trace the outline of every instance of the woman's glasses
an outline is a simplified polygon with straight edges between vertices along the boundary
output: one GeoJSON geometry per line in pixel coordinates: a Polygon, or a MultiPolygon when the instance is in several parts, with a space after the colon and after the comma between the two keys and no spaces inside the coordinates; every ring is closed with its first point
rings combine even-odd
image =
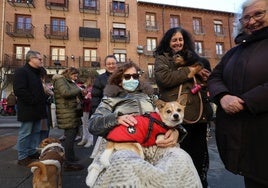
{"type": "Polygon", "coordinates": [[[256,11],[253,15],[249,16],[251,15],[246,15],[239,19],[240,23],[245,24],[247,24],[251,19],[252,18],[256,21],[260,20],[265,16],[266,12],[266,10],[258,10],[260,11],[256,11]]]}
{"type": "Polygon", "coordinates": [[[135,80],[139,79],[139,76],[141,76],[137,73],[133,74],[124,74],[123,76],[125,80],[127,80],[131,79],[131,76],[133,79],[137,79],[135,80]]]}

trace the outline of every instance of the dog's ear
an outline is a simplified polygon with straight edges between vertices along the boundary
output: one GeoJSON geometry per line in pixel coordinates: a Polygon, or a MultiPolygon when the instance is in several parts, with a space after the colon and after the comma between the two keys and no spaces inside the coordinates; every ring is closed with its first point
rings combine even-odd
{"type": "Polygon", "coordinates": [[[180,96],[179,97],[177,100],[177,103],[178,101],[181,105],[186,106],[188,95],[187,94],[183,94],[180,96]]]}
{"type": "Polygon", "coordinates": [[[158,99],[154,101],[154,103],[157,109],[160,109],[164,107],[166,103],[165,101],[158,99]]]}

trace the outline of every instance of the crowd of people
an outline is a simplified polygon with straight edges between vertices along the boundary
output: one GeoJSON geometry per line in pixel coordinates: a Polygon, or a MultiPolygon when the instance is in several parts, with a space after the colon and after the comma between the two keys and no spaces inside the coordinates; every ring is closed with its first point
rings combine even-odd
{"type": "Polygon", "coordinates": [[[266,78],[268,74],[265,64],[268,58],[266,51],[268,47],[268,0],[246,0],[242,6],[242,12],[239,22],[240,26],[238,35],[235,39],[236,45],[227,52],[212,71],[208,60],[199,56],[195,51],[193,38],[185,28],[179,27],[171,28],[165,32],[154,52],[154,73],[158,90],[157,94],[144,78],[141,69],[133,62],[118,63],[114,55],[108,55],[104,60],[105,72],[96,77],[94,82],[89,79],[81,85],[77,84],[79,77],[79,69],[72,67],[67,68],[60,74],[55,74],[52,78],[53,90],[46,85],[47,75],[39,52],[30,50],[26,55],[26,64],[15,72],[13,87],[17,110],[17,118],[21,123],[18,134],[17,147],[19,165],[26,166],[31,162],[39,158],[39,154],[36,149],[41,140],[49,136],[49,131],[52,124],[50,104],[54,102],[56,106],[57,127],[64,130],[65,139],[63,143],[65,154],[64,170],[69,171],[81,170],[84,168],[75,154],[74,148],[75,138],[82,127],[82,138],[78,145],[87,147],[94,146],[94,159],[88,170],[89,175],[95,174],[95,180],[88,176],[86,179],[89,186],[100,187],[171,187],[176,184],[182,187],[208,187],[207,174],[209,167],[209,160],[207,140],[207,127],[212,117],[211,101],[217,105],[216,120],[216,139],[220,156],[227,170],[244,176],[245,188],[261,188],[268,187],[268,175],[264,172],[268,167],[267,159],[268,155],[266,148],[268,129],[266,125],[268,118],[268,86],[266,78]],[[136,153],[128,150],[118,150],[112,153],[109,166],[104,167],[100,158],[106,144],[106,137],[110,131],[120,123],[128,129],[138,123],[134,117],[155,111],[154,99],[158,98],[167,102],[176,100],[182,95],[187,95],[183,126],[187,132],[186,137],[180,141],[181,135],[177,129],[171,129],[166,132],[163,140],[152,146],[142,148],[146,159],[140,158],[136,153]],[[98,137],[100,142],[95,144],[98,137]]]}

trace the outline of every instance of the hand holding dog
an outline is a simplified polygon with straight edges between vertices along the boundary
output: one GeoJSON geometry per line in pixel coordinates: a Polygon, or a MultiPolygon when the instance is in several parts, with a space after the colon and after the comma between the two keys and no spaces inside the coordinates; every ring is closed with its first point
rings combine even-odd
{"type": "Polygon", "coordinates": [[[201,76],[203,80],[203,81],[207,81],[208,78],[211,73],[210,71],[204,68],[200,70],[197,74],[201,76]]]}
{"type": "Polygon", "coordinates": [[[175,129],[172,129],[168,130],[164,136],[164,139],[158,140],[156,142],[157,146],[160,147],[172,147],[176,146],[179,136],[179,134],[177,130],[175,129]]]}
{"type": "Polygon", "coordinates": [[[234,114],[239,112],[243,110],[244,108],[243,103],[244,105],[244,101],[240,98],[236,96],[228,95],[226,95],[221,98],[220,103],[225,112],[229,114],[234,114]]]}
{"type": "Polygon", "coordinates": [[[135,126],[133,125],[137,124],[137,120],[135,119],[134,115],[130,114],[125,115],[119,116],[117,120],[118,120],[118,124],[121,124],[127,127],[131,126],[135,126]]]}

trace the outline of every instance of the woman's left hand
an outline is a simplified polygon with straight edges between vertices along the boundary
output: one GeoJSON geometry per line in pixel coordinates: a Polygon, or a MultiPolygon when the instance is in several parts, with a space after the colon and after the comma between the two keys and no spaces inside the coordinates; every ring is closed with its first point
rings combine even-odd
{"type": "Polygon", "coordinates": [[[157,146],[160,147],[173,147],[177,145],[178,137],[179,139],[179,134],[177,130],[175,129],[171,129],[167,131],[164,137],[164,140],[160,140],[156,142],[157,146]]]}
{"type": "Polygon", "coordinates": [[[209,77],[211,72],[208,70],[204,68],[197,73],[198,74],[202,77],[203,81],[207,81],[208,77],[209,77]]]}

